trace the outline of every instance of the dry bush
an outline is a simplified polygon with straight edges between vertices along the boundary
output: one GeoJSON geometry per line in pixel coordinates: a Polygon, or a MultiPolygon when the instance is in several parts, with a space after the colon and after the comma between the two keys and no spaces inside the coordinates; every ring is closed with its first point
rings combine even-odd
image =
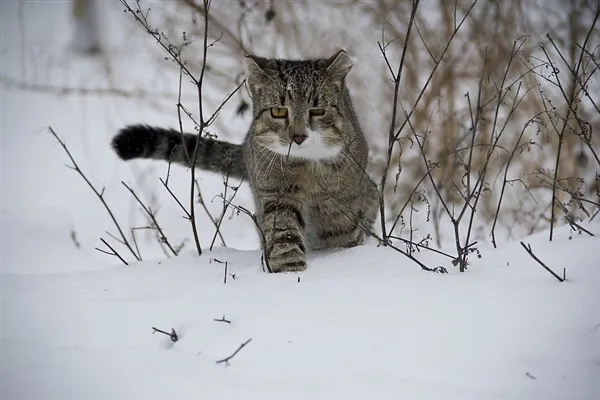
{"type": "MultiPolygon", "coordinates": [[[[427,137],[424,146],[426,160],[435,167],[431,171],[443,198],[449,205],[457,207],[465,201],[460,189],[465,178],[465,157],[473,146],[471,172],[486,170],[476,221],[477,240],[490,238],[492,223],[498,215],[494,230],[502,229],[503,237],[520,236],[547,227],[550,221],[558,219],[551,207],[556,156],[561,146],[556,182],[560,182],[558,198],[562,204],[568,203],[573,193],[594,198],[598,186],[595,173],[600,166],[594,153],[599,144],[591,132],[572,125],[580,119],[583,127],[597,125],[600,117],[592,104],[594,94],[600,92],[599,85],[591,77],[596,72],[592,55],[597,53],[600,29],[590,29],[599,6],[597,2],[580,0],[571,2],[505,2],[500,0],[447,2],[439,1],[420,2],[408,44],[399,94],[396,128],[403,127],[394,148],[385,191],[387,221],[393,221],[409,201],[422,203],[428,210],[420,214],[433,221],[438,244],[442,242],[443,207],[428,184],[417,185],[427,171],[405,121],[405,113],[411,113],[410,124],[415,131],[427,137]],[[586,91],[568,71],[580,61],[584,64],[578,74],[585,83],[586,91]],[[561,142],[552,121],[564,120],[567,130],[561,142]],[[508,183],[504,188],[502,206],[498,209],[502,175],[506,170],[508,183]],[[478,116],[477,134],[472,144],[470,130],[474,113],[478,116]],[[465,25],[452,37],[457,25],[469,10],[465,25]],[[564,99],[555,82],[559,78],[569,99],[564,99]],[[577,106],[577,117],[569,109],[569,102],[577,106]],[[480,109],[474,110],[476,98],[480,100],[480,109]],[[588,55],[580,51],[585,41],[588,55]],[[561,71],[553,75],[551,65],[561,71]],[[550,59],[544,56],[544,48],[550,53],[550,59]],[[426,77],[435,69],[428,83],[426,77]],[[551,48],[552,38],[557,48],[551,48]]],[[[324,56],[343,46],[357,60],[349,80],[356,107],[372,148],[371,174],[377,179],[385,169],[389,124],[392,117],[394,84],[377,44],[382,43],[391,63],[398,64],[405,42],[406,29],[415,1],[381,1],[308,2],[239,1],[213,4],[211,11],[211,40],[216,40],[215,55],[209,62],[208,81],[218,91],[224,92],[241,79],[241,57],[249,52],[276,57],[303,57],[324,56]]],[[[195,15],[202,12],[202,7],[190,0],[180,0],[175,8],[161,14],[168,37],[177,38],[184,29],[189,41],[200,40],[203,28],[195,15]]],[[[197,52],[190,47],[185,53],[194,69],[199,67],[197,52]]],[[[242,137],[245,132],[228,132],[231,136],[242,137]]],[[[242,105],[248,102],[241,93],[238,100],[242,105]]],[[[571,212],[581,215],[574,206],[571,212]]]]}

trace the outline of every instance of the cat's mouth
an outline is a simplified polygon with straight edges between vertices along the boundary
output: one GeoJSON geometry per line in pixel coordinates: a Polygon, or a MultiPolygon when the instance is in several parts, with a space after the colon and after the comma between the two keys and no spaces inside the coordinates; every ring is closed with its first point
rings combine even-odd
{"type": "Polygon", "coordinates": [[[258,142],[264,147],[278,154],[289,157],[315,161],[326,160],[330,160],[339,156],[342,149],[342,145],[332,143],[328,140],[320,133],[308,129],[305,135],[295,135],[284,141],[278,136],[273,136],[268,140],[258,142]]]}

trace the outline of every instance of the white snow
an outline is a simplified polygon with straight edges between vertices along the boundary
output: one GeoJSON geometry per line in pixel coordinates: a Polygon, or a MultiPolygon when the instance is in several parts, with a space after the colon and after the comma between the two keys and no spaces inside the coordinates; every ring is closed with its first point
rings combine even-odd
{"type": "MultiPolygon", "coordinates": [[[[485,257],[472,266],[468,273],[444,275],[423,272],[392,251],[371,246],[311,256],[309,270],[301,274],[268,275],[261,272],[258,252],[221,249],[199,257],[183,256],[169,261],[153,260],[126,267],[120,264],[95,271],[48,272],[35,274],[3,273],[2,278],[2,399],[20,399],[239,398],[307,398],[514,399],[593,399],[599,388],[597,379],[600,368],[600,302],[598,296],[598,239],[586,237],[566,238],[562,235],[550,246],[542,236],[526,240],[554,269],[567,268],[568,283],[558,283],[514,243],[501,250],[485,250],[485,257]],[[229,366],[215,364],[249,338],[253,340],[232,359],[229,366]],[[177,332],[181,339],[173,345],[167,336],[152,333],[152,327],[177,332]],[[224,266],[213,259],[228,262],[228,272],[235,275],[223,283],[224,266]],[[213,321],[225,316],[232,324],[213,321]]],[[[63,253],[65,263],[81,263],[74,250],[63,253]]]]}
{"type": "MultiPolygon", "coordinates": [[[[139,239],[145,261],[128,266],[94,250],[113,228],[104,209],[78,175],[63,166],[69,159],[44,128],[49,125],[65,140],[78,163],[99,190],[105,185],[107,201],[124,226],[138,226],[147,223],[120,181],[131,182],[145,201],[161,205],[158,218],[173,244],[190,235],[188,221],[157,180],[166,174],[166,166],[158,162],[123,163],[112,154],[108,144],[117,127],[136,121],[173,127],[177,120],[174,106],[162,113],[125,99],[101,97],[61,97],[1,87],[2,206],[1,211],[1,400],[70,399],[367,399],[511,399],[578,400],[597,399],[600,385],[600,218],[583,225],[597,236],[572,234],[567,227],[558,228],[554,241],[548,243],[548,231],[523,239],[545,263],[560,274],[566,267],[567,281],[560,284],[514,241],[496,249],[480,244],[481,260],[474,257],[468,271],[461,274],[445,259],[421,252],[418,256],[428,265],[444,264],[451,274],[427,273],[398,253],[371,243],[352,249],[311,254],[307,272],[269,275],[261,271],[258,241],[252,223],[244,216],[225,216],[222,230],[229,248],[218,247],[199,256],[188,242],[181,257],[166,259],[150,235],[139,239]],[[251,338],[250,342],[227,364],[216,364],[251,338]],[[173,344],[167,336],[152,331],[152,327],[177,333],[180,340],[173,344]],[[73,230],[82,248],[76,248],[70,236],[73,230]],[[230,274],[223,283],[225,260],[230,274]],[[214,321],[223,317],[232,323],[214,321]]],[[[27,23],[26,59],[38,57],[25,75],[36,82],[101,86],[102,67],[93,61],[73,59],[62,44],[67,43],[68,3],[23,2],[27,23]]],[[[18,3],[2,3],[2,74],[18,77],[22,71],[18,27],[18,3]]],[[[144,81],[144,75],[134,68],[142,54],[121,53],[112,73],[132,85],[144,81]]],[[[217,216],[223,203],[213,197],[222,192],[222,177],[200,172],[201,186],[210,210],[217,216]]],[[[137,32],[120,9],[111,10],[111,35],[126,35],[135,43],[137,32]]],[[[188,191],[188,175],[184,168],[173,167],[170,186],[183,197],[188,191]]],[[[200,242],[207,248],[215,231],[206,216],[199,210],[200,242]]],[[[252,209],[248,187],[242,186],[234,202],[252,209]]],[[[176,88],[164,104],[176,104],[176,88]]],[[[161,77],[161,86],[169,87],[169,77],[161,77]]],[[[223,118],[233,118],[226,109],[223,118]]]]}

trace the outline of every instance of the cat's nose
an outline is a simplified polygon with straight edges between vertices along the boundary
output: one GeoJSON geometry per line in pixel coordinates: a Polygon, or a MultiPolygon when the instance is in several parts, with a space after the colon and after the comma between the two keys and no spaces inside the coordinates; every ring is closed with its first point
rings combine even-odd
{"type": "Polygon", "coordinates": [[[306,139],[307,137],[307,135],[300,134],[296,134],[291,137],[291,140],[297,144],[298,145],[302,144],[306,139]]]}

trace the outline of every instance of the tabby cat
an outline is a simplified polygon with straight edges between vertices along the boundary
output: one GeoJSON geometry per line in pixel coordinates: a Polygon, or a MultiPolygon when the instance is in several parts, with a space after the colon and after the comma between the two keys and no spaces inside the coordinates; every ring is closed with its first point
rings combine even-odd
{"type": "Polygon", "coordinates": [[[264,236],[263,249],[271,270],[275,272],[305,270],[307,250],[357,246],[364,241],[365,233],[371,229],[378,209],[378,194],[376,186],[366,174],[368,148],[351,101],[345,78],[353,63],[345,51],[341,50],[328,59],[293,60],[269,59],[251,55],[245,58],[247,85],[252,99],[253,119],[243,144],[239,145],[172,130],[141,125],[124,127],[112,141],[113,148],[122,159],[147,158],[168,160],[188,166],[198,139],[196,167],[249,181],[254,198],[258,224],[264,236]]]}

